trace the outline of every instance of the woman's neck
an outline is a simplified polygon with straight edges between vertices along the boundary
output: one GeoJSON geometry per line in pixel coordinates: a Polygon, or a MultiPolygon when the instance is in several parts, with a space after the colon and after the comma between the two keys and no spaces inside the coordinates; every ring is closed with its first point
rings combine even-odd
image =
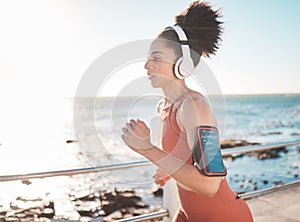
{"type": "Polygon", "coordinates": [[[171,84],[167,86],[162,89],[166,98],[171,102],[175,102],[182,97],[182,96],[189,88],[185,85],[184,81],[181,83],[177,83],[171,84]]]}

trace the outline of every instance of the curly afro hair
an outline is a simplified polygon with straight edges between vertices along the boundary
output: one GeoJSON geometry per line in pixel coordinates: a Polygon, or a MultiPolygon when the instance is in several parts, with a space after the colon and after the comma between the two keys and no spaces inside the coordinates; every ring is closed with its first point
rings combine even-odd
{"type": "MultiPolygon", "coordinates": [[[[175,17],[175,24],[181,27],[184,31],[188,39],[189,45],[191,50],[191,54],[195,65],[198,64],[201,55],[208,57],[215,54],[219,47],[219,43],[221,40],[221,35],[223,31],[222,25],[224,23],[218,20],[221,18],[220,10],[213,10],[211,5],[209,3],[200,1],[195,1],[190,4],[188,8],[176,16],[175,17]]],[[[164,39],[179,43],[178,37],[174,30],[170,29],[164,29],[158,36],[158,38],[164,39]]],[[[174,48],[174,44],[171,46],[171,44],[168,46],[173,48],[175,52],[179,57],[182,56],[180,45],[176,44],[178,46],[174,48]]]]}

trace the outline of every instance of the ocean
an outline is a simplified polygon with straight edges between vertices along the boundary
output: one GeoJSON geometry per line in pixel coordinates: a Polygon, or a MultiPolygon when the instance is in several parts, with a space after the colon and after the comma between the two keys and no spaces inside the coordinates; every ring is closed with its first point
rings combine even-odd
{"type": "MultiPolygon", "coordinates": [[[[76,107],[74,112],[74,98],[69,98],[50,100],[33,99],[29,100],[19,98],[14,103],[4,102],[2,108],[0,131],[0,176],[86,167],[100,166],[146,160],[132,151],[122,142],[120,135],[122,125],[130,118],[139,118],[145,121],[150,127],[153,133],[151,139],[154,144],[159,143],[155,135],[156,127],[156,115],[155,106],[161,97],[157,95],[149,95],[141,98],[124,97],[120,98],[98,98],[97,100],[84,98],[76,99],[76,107]]],[[[221,117],[222,139],[244,140],[259,143],[280,142],[300,139],[300,94],[279,94],[277,95],[233,95],[224,97],[225,105],[221,117]]],[[[156,168],[152,165],[143,167],[67,177],[57,177],[24,181],[0,182],[0,206],[8,206],[10,201],[20,196],[37,196],[61,200],[62,208],[57,214],[67,215],[68,204],[65,200],[70,192],[80,192],[84,190],[96,191],[98,190],[118,188],[134,189],[143,196],[144,201],[154,205],[161,205],[161,199],[155,198],[150,194],[150,190],[156,187],[151,177],[156,168]]],[[[300,167],[300,146],[288,146],[286,152],[280,152],[278,158],[260,160],[253,156],[248,155],[232,160],[225,159],[225,164],[228,170],[228,180],[232,189],[239,192],[245,192],[253,190],[254,185],[258,189],[263,189],[277,184],[291,182],[299,179],[300,167]]]]}

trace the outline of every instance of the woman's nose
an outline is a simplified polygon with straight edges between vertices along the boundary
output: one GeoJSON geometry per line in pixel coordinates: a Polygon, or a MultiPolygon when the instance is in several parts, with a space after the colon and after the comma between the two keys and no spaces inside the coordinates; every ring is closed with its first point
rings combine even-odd
{"type": "Polygon", "coordinates": [[[145,64],[144,66],[145,70],[146,68],[147,70],[152,68],[151,64],[150,63],[150,59],[148,59],[145,64]]]}

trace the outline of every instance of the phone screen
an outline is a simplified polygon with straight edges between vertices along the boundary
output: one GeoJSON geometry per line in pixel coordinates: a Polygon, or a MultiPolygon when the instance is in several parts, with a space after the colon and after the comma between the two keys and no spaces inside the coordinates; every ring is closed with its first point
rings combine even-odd
{"type": "Polygon", "coordinates": [[[197,130],[197,144],[194,149],[195,149],[195,152],[193,152],[194,160],[196,160],[199,166],[200,166],[200,170],[206,175],[211,176],[217,176],[226,175],[226,170],[223,161],[219,143],[219,138],[217,128],[210,126],[200,126],[197,130]]]}

